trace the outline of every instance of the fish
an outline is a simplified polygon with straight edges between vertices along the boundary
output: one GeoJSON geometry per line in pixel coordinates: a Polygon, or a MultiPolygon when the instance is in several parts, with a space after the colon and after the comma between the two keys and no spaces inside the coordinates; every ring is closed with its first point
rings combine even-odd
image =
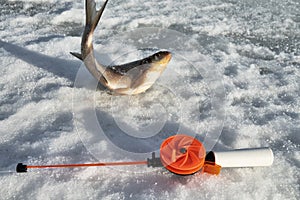
{"type": "Polygon", "coordinates": [[[119,65],[104,65],[97,61],[95,57],[93,45],[93,35],[105,8],[108,2],[108,0],[104,2],[100,10],[96,10],[96,2],[93,0],[86,0],[85,3],[86,20],[81,42],[81,53],[69,52],[75,57],[83,61],[89,72],[106,88],[115,94],[126,95],[134,95],[142,93],[149,89],[161,75],[166,68],[172,57],[171,52],[163,50],[142,59],[119,65]]]}

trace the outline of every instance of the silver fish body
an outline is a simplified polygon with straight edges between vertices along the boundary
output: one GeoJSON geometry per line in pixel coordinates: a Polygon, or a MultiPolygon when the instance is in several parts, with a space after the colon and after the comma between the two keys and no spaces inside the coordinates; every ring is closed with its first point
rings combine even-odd
{"type": "Polygon", "coordinates": [[[172,56],[170,52],[166,51],[161,51],[154,54],[146,58],[121,65],[111,66],[105,66],[100,63],[96,60],[94,55],[93,40],[93,34],[96,27],[107,4],[108,0],[105,1],[102,7],[98,12],[96,9],[96,4],[94,0],[86,0],[86,23],[84,31],[82,38],[81,47],[81,54],[77,53],[70,53],[78,58],[82,60],[89,71],[101,84],[110,90],[114,93],[128,95],[138,94],[144,92],[151,87],[160,76],[167,66],[172,56]]]}

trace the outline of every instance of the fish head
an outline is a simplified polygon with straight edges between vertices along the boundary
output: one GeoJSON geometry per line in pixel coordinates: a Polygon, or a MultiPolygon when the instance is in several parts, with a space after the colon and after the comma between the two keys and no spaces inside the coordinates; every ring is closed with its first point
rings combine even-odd
{"type": "Polygon", "coordinates": [[[158,52],[154,54],[150,57],[152,63],[163,65],[167,65],[171,59],[172,55],[170,52],[166,51],[161,51],[159,52],[158,52]]]}

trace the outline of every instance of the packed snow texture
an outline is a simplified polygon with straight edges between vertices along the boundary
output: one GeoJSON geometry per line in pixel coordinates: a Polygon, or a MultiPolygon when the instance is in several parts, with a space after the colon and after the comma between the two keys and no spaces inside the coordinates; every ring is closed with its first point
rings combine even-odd
{"type": "MultiPolygon", "coordinates": [[[[110,0],[93,38],[99,60],[106,64],[119,64],[141,58],[160,49],[172,50],[173,57],[166,70],[154,86],[144,94],[133,96],[122,96],[112,95],[97,83],[84,67],[80,61],[70,55],[69,51],[79,51],[82,33],[85,20],[84,1],[80,0],[0,0],[0,54],[1,58],[0,97],[0,199],[244,199],[300,199],[300,2],[296,0],[214,0],[210,1],[198,0],[181,1],[177,0],[144,1],[140,0],[110,0]],[[200,174],[189,176],[177,176],[161,168],[155,169],[142,166],[63,169],[36,169],[24,174],[15,174],[14,169],[19,161],[29,165],[126,161],[132,161],[148,158],[152,151],[157,151],[162,141],[167,137],[179,133],[193,135],[204,142],[206,148],[220,151],[242,148],[269,147],[274,151],[275,160],[271,167],[244,168],[224,168],[219,176],[200,174]],[[153,39],[150,33],[157,34],[153,39]]],[[[97,8],[103,3],[98,0],[97,8]]]]}

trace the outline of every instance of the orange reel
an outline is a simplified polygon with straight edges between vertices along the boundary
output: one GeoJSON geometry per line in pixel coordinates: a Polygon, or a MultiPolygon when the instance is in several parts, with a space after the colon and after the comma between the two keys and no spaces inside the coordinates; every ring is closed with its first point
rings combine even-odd
{"type": "Polygon", "coordinates": [[[221,167],[213,163],[205,161],[206,153],[205,147],[198,140],[193,137],[185,135],[177,135],[167,138],[162,144],[160,150],[160,159],[165,168],[172,172],[176,174],[183,175],[190,175],[195,173],[203,169],[202,171],[212,174],[219,174],[221,167]]]}

